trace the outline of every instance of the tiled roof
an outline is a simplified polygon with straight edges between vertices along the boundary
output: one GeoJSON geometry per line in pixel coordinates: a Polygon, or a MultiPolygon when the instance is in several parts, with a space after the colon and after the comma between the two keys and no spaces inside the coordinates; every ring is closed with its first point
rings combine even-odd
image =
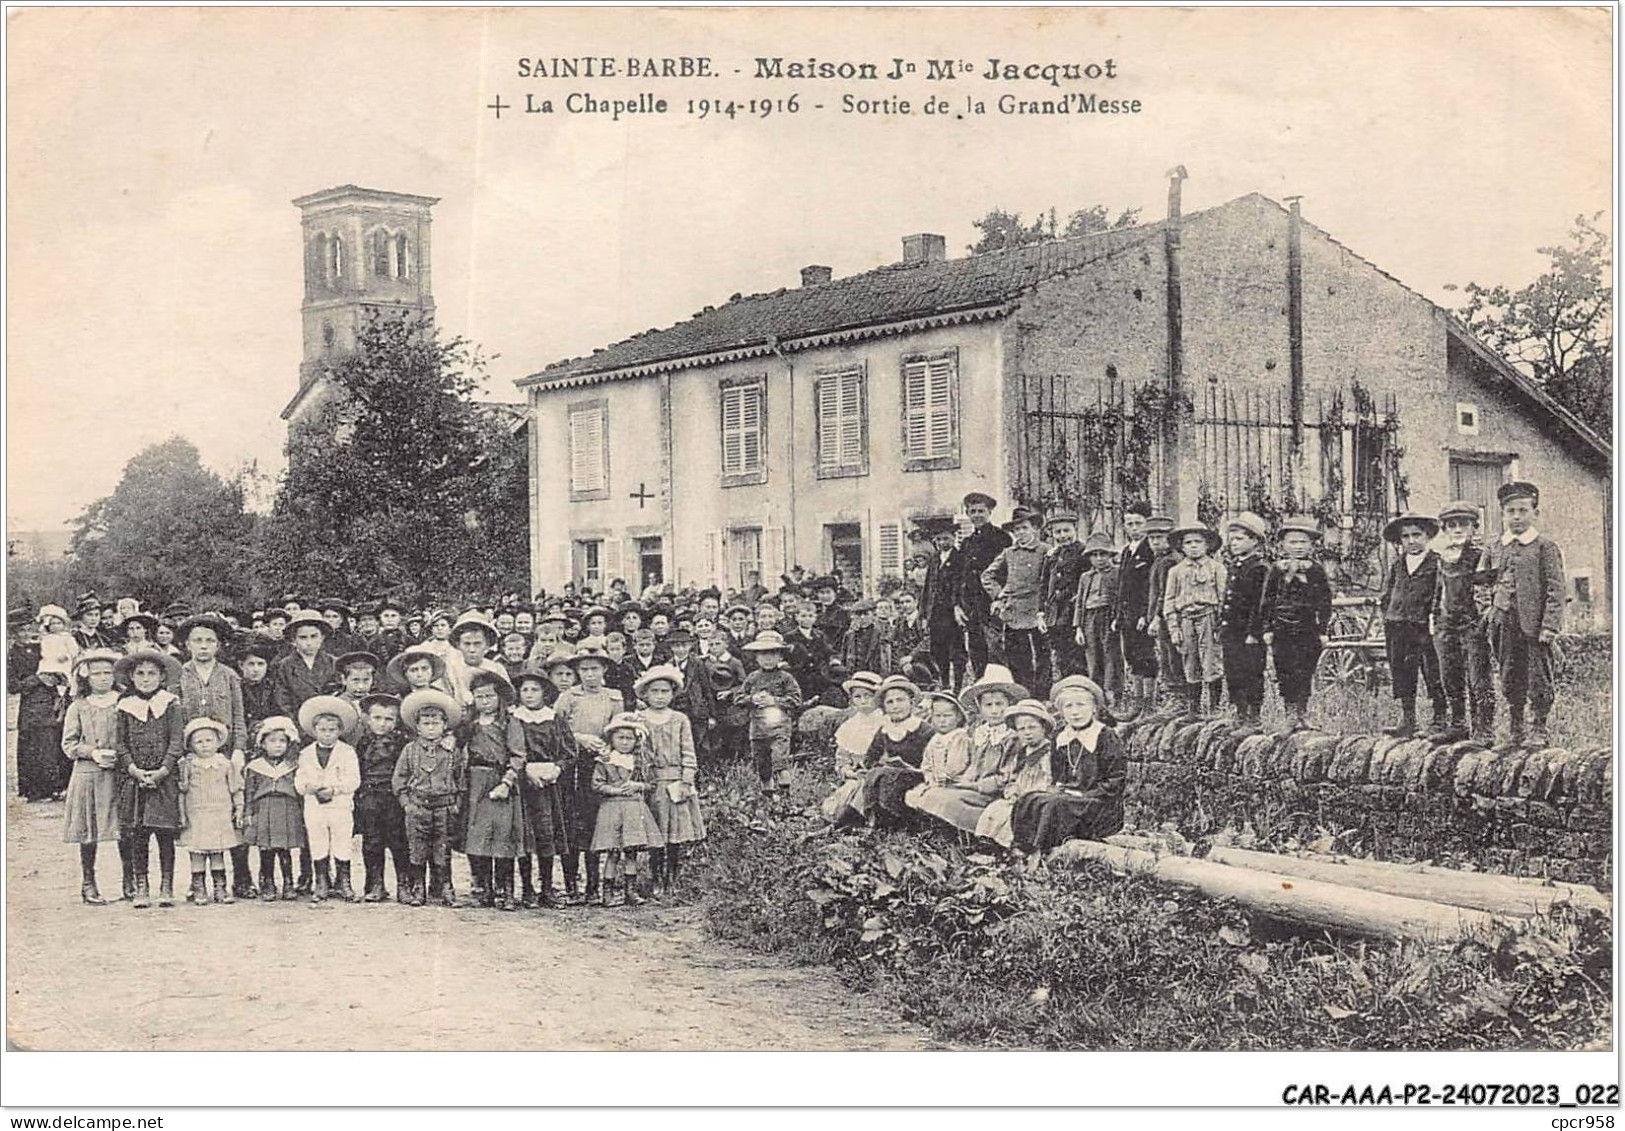
{"type": "Polygon", "coordinates": [[[584,357],[562,361],[519,380],[518,385],[548,384],[641,367],[676,368],[683,360],[803,338],[985,308],[1012,300],[1040,280],[1090,264],[1147,240],[1162,228],[1160,222],[1010,250],[930,263],[890,265],[827,283],[733,298],[722,306],[709,308],[670,328],[649,330],[584,357]]]}

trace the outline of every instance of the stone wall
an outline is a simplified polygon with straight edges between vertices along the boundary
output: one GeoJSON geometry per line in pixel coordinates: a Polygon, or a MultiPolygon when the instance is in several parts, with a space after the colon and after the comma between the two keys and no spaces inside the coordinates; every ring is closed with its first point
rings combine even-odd
{"type": "Polygon", "coordinates": [[[1516,751],[1498,755],[1470,742],[1436,746],[1424,739],[1400,740],[1374,735],[1330,735],[1310,730],[1287,735],[1263,734],[1225,719],[1191,723],[1155,716],[1120,727],[1130,749],[1125,801],[1129,828],[1154,828],[1171,821],[1189,838],[1248,823],[1268,843],[1295,837],[1306,843],[1330,832],[1347,848],[1387,860],[1426,860],[1471,865],[1480,870],[1594,883],[1608,891],[1612,884],[1612,751],[1608,749],[1516,751]]]}

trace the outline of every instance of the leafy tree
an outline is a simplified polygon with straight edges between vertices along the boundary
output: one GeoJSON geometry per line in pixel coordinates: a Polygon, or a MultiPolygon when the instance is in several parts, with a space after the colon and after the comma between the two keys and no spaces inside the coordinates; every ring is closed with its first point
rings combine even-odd
{"type": "Polygon", "coordinates": [[[135,595],[150,609],[180,599],[194,602],[207,593],[235,601],[252,596],[252,574],[245,568],[251,557],[256,519],[245,510],[241,482],[225,479],[202,465],[195,445],[176,435],[137,454],[127,464],[115,492],[90,504],[72,523],[70,580],[108,595],[135,595]]]}
{"type": "Polygon", "coordinates": [[[266,575],[279,587],[307,593],[366,594],[389,591],[452,599],[524,588],[527,566],[525,450],[510,413],[472,400],[485,368],[479,350],[460,338],[442,342],[431,321],[376,315],[363,327],[355,350],[338,361],[328,375],[330,392],[309,416],[291,429],[287,444],[288,469],[264,527],[262,558],[266,575]]]}
{"type": "Polygon", "coordinates": [[[1112,219],[1106,206],[1098,204],[1071,213],[1064,228],[1058,233],[1056,211],[1052,207],[1029,224],[1024,221],[1020,213],[994,208],[972,224],[980,234],[978,240],[967,248],[973,255],[1027,246],[1061,238],[1072,238],[1108,230],[1132,226],[1138,222],[1140,209],[1125,209],[1112,219]]]}
{"type": "Polygon", "coordinates": [[[1532,282],[1519,289],[1470,283],[1464,288],[1470,300],[1457,312],[1470,328],[1604,436],[1611,436],[1612,392],[1612,267],[1609,238],[1596,227],[1602,213],[1576,217],[1567,246],[1537,249],[1550,260],[1548,268],[1532,282]]]}

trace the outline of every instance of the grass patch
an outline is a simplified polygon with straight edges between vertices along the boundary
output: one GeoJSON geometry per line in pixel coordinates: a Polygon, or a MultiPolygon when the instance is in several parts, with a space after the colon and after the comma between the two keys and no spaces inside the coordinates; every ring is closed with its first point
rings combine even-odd
{"type": "Polygon", "coordinates": [[[1611,1033],[1612,935],[1606,916],[1561,911],[1523,935],[1495,946],[1472,942],[1445,947],[1307,937],[1254,921],[1236,904],[1190,896],[1142,877],[1120,875],[1103,866],[1064,871],[961,848],[952,837],[933,833],[835,834],[810,808],[833,782],[807,781],[798,786],[791,815],[770,813],[748,772],[732,770],[713,783],[707,797],[708,844],[693,871],[709,929],[717,938],[799,963],[826,965],[880,1008],[928,1026],[941,1039],[975,1045],[1055,1049],[1478,1049],[1606,1047],[1611,1033]]]}

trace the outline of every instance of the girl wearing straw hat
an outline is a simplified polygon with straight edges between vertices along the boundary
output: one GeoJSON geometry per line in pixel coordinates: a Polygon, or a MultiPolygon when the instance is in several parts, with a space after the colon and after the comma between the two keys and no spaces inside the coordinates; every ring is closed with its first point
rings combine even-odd
{"type": "Polygon", "coordinates": [[[836,825],[861,822],[864,814],[856,808],[865,773],[864,760],[869,747],[884,718],[877,701],[877,692],[882,680],[877,673],[862,671],[855,673],[842,684],[854,713],[838,726],[834,734],[835,766],[843,781],[821,804],[821,811],[836,825]]]}
{"type": "Polygon", "coordinates": [[[975,834],[1009,849],[1013,844],[1012,818],[1015,806],[1025,795],[1050,788],[1050,758],[1052,751],[1050,737],[1055,722],[1044,704],[1032,699],[1023,699],[1008,709],[1005,714],[1015,734],[1010,755],[993,776],[997,779],[1000,794],[988,804],[979,815],[975,828],[975,834]]]}
{"type": "Polygon", "coordinates": [[[117,725],[118,770],[120,774],[119,821],[121,833],[130,838],[135,889],[133,908],[149,907],[148,869],[150,840],[157,839],[160,861],[159,907],[173,906],[175,836],[183,826],[178,763],[182,752],[183,726],[177,697],[163,687],[167,676],[178,682],[179,661],[157,650],[128,654],[115,664],[114,678],[129,688],[119,701],[117,725]]]}
{"type": "Polygon", "coordinates": [[[1015,846],[1025,852],[1042,851],[1074,837],[1097,838],[1118,831],[1123,825],[1123,789],[1126,771],[1126,752],[1121,738],[1102,721],[1105,693],[1087,677],[1073,676],[1059,682],[1051,692],[1064,724],[1054,737],[1051,764],[1052,785],[1048,789],[1025,794],[1016,801],[1012,814],[1012,828],[1015,846]]]}

